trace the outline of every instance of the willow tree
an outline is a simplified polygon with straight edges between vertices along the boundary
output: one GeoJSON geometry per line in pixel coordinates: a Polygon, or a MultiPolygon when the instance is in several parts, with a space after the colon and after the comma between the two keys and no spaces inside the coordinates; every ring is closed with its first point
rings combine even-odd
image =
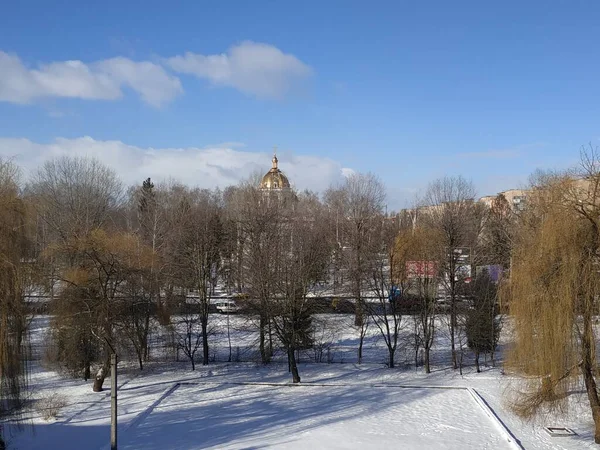
{"type": "MultiPolygon", "coordinates": [[[[597,171],[596,157],[592,154],[593,163],[585,164],[586,178],[570,175],[546,177],[541,185],[535,186],[528,200],[529,208],[514,251],[512,276],[507,291],[510,303],[510,311],[515,323],[515,345],[509,359],[509,365],[527,376],[523,392],[519,392],[514,406],[517,412],[526,417],[532,417],[541,411],[550,410],[566,411],[569,394],[577,390],[583,381],[595,425],[595,442],[600,444],[600,401],[597,389],[596,351],[595,344],[597,338],[593,323],[599,311],[600,275],[598,269],[600,262],[600,175],[597,171]]],[[[584,157],[584,163],[592,160],[584,157]]]]}
{"type": "Polygon", "coordinates": [[[135,284],[144,274],[148,273],[154,258],[154,253],[142,244],[140,238],[134,234],[115,231],[108,232],[102,229],[96,229],[84,236],[70,239],[64,244],[58,245],[46,250],[45,255],[59,261],[72,261],[70,265],[65,264],[60,273],[61,288],[52,322],[52,326],[60,339],[58,344],[63,356],[73,358],[76,354],[80,357],[79,361],[71,359],[67,365],[73,370],[78,364],[84,373],[84,378],[89,377],[90,365],[96,362],[101,363],[93,384],[94,392],[101,391],[110,366],[110,355],[117,352],[122,344],[118,331],[130,325],[129,316],[133,313],[128,304],[134,295],[135,284]]]}
{"type": "Polygon", "coordinates": [[[26,236],[27,210],[25,203],[19,196],[17,167],[10,162],[0,160],[0,416],[21,409],[21,393],[26,380],[25,352],[26,348],[26,328],[27,324],[24,300],[24,291],[26,276],[26,268],[23,263],[26,256],[27,242],[26,236]]]}

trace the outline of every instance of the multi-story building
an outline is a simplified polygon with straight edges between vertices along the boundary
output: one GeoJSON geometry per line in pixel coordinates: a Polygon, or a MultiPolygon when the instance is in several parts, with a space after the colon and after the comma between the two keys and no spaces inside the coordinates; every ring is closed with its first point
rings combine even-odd
{"type": "Polygon", "coordinates": [[[525,206],[528,190],[522,189],[508,189],[510,190],[503,191],[495,195],[481,197],[478,201],[489,207],[491,207],[493,203],[494,199],[496,199],[498,195],[503,195],[513,210],[517,212],[523,210],[525,206]]]}

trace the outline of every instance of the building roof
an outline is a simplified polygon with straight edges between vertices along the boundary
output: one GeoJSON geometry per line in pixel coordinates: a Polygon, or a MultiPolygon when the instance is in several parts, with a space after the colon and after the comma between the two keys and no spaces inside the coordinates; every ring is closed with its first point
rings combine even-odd
{"type": "Polygon", "coordinates": [[[278,167],[278,160],[275,154],[272,160],[272,167],[263,177],[260,183],[259,188],[265,190],[275,190],[290,189],[290,183],[287,177],[278,167]]]}

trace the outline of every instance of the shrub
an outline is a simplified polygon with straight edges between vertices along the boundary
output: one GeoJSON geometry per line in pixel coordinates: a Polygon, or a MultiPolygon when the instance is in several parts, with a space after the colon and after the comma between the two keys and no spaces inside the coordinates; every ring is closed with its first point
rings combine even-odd
{"type": "Polygon", "coordinates": [[[65,407],[67,403],[65,398],[59,394],[55,393],[50,395],[45,396],[38,400],[35,405],[36,410],[40,413],[42,418],[47,421],[57,418],[61,410],[61,409],[65,407]]]}

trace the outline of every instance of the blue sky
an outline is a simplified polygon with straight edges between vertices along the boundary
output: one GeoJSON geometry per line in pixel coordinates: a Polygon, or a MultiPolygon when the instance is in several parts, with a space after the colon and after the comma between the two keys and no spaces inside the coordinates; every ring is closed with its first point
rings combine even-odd
{"type": "Polygon", "coordinates": [[[460,174],[473,180],[481,196],[522,184],[535,168],[567,167],[576,163],[580,146],[597,143],[600,136],[599,31],[600,4],[591,1],[519,2],[279,2],[269,1],[241,2],[31,2],[5,2],[0,10],[0,155],[15,157],[28,171],[45,159],[60,154],[92,154],[114,167],[129,183],[147,176],[177,178],[198,185],[229,184],[255,170],[268,170],[271,148],[277,144],[282,166],[299,188],[312,187],[318,190],[339,179],[343,169],[375,172],[387,183],[390,208],[405,206],[432,178],[460,174]]]}

